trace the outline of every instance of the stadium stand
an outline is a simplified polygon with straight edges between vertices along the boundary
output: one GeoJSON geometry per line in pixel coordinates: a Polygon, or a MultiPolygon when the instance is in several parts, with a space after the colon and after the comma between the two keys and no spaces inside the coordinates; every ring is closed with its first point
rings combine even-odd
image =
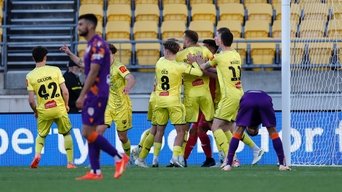
{"type": "Polygon", "coordinates": [[[220,7],[220,20],[225,20],[232,21],[230,20],[238,21],[242,24],[243,24],[245,17],[245,10],[243,4],[234,3],[231,3],[227,4],[221,4],[220,7]]]}
{"type": "Polygon", "coordinates": [[[169,21],[173,20],[182,21],[185,25],[188,19],[188,10],[185,4],[165,4],[164,2],[163,16],[163,20],[165,21],[169,21]]]}
{"type": "Polygon", "coordinates": [[[209,21],[213,23],[214,24],[216,24],[216,9],[214,4],[194,4],[190,7],[192,7],[191,11],[192,15],[192,21],[209,21]]]}

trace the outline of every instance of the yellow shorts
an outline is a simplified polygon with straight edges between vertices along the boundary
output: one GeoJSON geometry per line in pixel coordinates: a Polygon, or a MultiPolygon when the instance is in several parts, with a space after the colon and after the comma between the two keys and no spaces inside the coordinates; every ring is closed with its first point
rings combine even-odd
{"type": "Polygon", "coordinates": [[[240,99],[225,98],[221,98],[221,99],[215,112],[215,113],[214,117],[222,120],[231,121],[235,121],[238,111],[239,107],[240,99]]]}
{"type": "Polygon", "coordinates": [[[63,113],[63,115],[58,118],[52,119],[43,119],[38,116],[37,121],[38,130],[38,134],[42,137],[46,137],[49,134],[52,123],[55,122],[57,125],[59,134],[64,134],[68,133],[71,129],[71,123],[67,113],[63,113]]]}
{"type": "Polygon", "coordinates": [[[149,102],[147,117],[147,120],[151,122],[152,125],[156,125],[154,113],[153,112],[155,107],[156,101],[155,97],[152,98],[152,96],[149,102]]]}
{"type": "Polygon", "coordinates": [[[181,104],[181,105],[169,107],[155,107],[154,114],[156,118],[155,119],[156,124],[159,125],[165,125],[167,124],[169,119],[170,119],[172,125],[184,124],[186,123],[185,118],[185,108],[183,104],[181,104]]]}
{"type": "Polygon", "coordinates": [[[132,108],[130,107],[124,107],[119,110],[116,110],[112,108],[107,106],[105,113],[105,124],[109,126],[109,128],[114,121],[117,131],[121,132],[126,131],[131,128],[132,128],[132,108]]]}
{"type": "Polygon", "coordinates": [[[205,120],[208,121],[212,121],[213,119],[215,109],[214,108],[214,104],[212,98],[210,94],[209,94],[207,95],[206,95],[194,97],[185,96],[184,99],[184,103],[186,111],[186,122],[191,123],[197,122],[198,120],[199,111],[201,110],[205,117],[205,120]]]}

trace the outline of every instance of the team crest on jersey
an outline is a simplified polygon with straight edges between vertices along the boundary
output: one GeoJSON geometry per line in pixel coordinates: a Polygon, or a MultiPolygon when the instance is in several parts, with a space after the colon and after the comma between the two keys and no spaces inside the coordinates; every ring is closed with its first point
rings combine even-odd
{"type": "Polygon", "coordinates": [[[88,115],[93,116],[94,114],[94,108],[93,107],[89,107],[87,111],[88,115]]]}
{"type": "Polygon", "coordinates": [[[124,66],[120,66],[122,67],[119,67],[119,70],[122,72],[120,73],[125,73],[127,70],[128,69],[124,66]]]}
{"type": "Polygon", "coordinates": [[[126,124],[127,122],[127,120],[122,120],[122,124],[126,124]]]}

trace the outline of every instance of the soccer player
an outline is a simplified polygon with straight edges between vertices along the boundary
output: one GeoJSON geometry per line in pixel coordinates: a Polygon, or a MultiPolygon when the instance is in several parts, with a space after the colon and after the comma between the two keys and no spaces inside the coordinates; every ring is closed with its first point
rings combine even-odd
{"type": "Polygon", "coordinates": [[[130,152],[131,146],[130,141],[127,136],[128,130],[132,128],[132,108],[131,101],[128,94],[133,87],[135,83],[135,79],[128,69],[116,59],[114,55],[117,51],[116,47],[109,43],[109,48],[111,52],[111,58],[110,81],[110,90],[109,97],[105,113],[105,124],[97,127],[97,133],[103,134],[107,128],[109,128],[114,120],[116,126],[117,132],[123,148],[127,156],[130,156],[130,152]]]}
{"type": "Polygon", "coordinates": [[[31,107],[37,120],[38,133],[36,138],[35,149],[35,156],[31,164],[31,168],[37,168],[41,158],[41,151],[44,146],[46,137],[50,131],[50,127],[54,121],[58,127],[58,133],[64,135],[64,145],[67,156],[67,168],[76,168],[73,163],[73,141],[70,134],[71,124],[67,113],[69,110],[68,102],[69,98],[68,90],[65,84],[65,81],[59,68],[46,65],[48,50],[44,47],[38,46],[33,49],[32,55],[36,65],[35,69],[28,73],[26,77],[27,87],[29,98],[28,100],[31,107]],[[37,106],[35,100],[34,95],[37,95],[37,106]]]}
{"type": "Polygon", "coordinates": [[[282,142],[279,137],[278,133],[276,129],[276,120],[275,113],[273,108],[272,99],[269,95],[262,91],[258,90],[252,90],[246,92],[241,99],[240,104],[239,110],[236,121],[237,129],[234,133],[232,140],[231,139],[228,155],[228,163],[224,166],[223,170],[229,171],[233,168],[231,168],[233,157],[237,148],[242,135],[243,136],[245,129],[249,135],[254,136],[258,134],[258,128],[261,123],[266,127],[272,140],[274,148],[276,152],[280,166],[279,165],[279,170],[282,171],[291,170],[285,163],[285,159],[282,142]]]}
{"type": "Polygon", "coordinates": [[[157,128],[157,132],[155,137],[155,141],[161,141],[165,128],[164,126],[166,125],[169,119],[175,127],[177,134],[174,143],[172,159],[172,162],[176,165],[180,167],[184,167],[183,160],[184,162],[184,158],[182,154],[182,146],[184,138],[185,112],[185,108],[181,101],[181,87],[183,78],[183,74],[189,74],[197,76],[202,76],[202,72],[199,68],[198,63],[188,64],[182,63],[176,61],[176,55],[180,48],[179,44],[176,41],[168,40],[163,43],[164,49],[164,57],[160,58],[156,65],[156,103],[154,113],[156,120],[157,128]]]}
{"type": "Polygon", "coordinates": [[[110,51],[107,44],[95,31],[97,23],[97,17],[93,14],[85,14],[78,17],[78,29],[79,35],[84,37],[88,42],[88,46],[83,60],[84,62],[85,72],[86,78],[84,86],[76,102],[76,106],[82,109],[82,120],[83,128],[82,133],[88,142],[88,147],[91,170],[83,176],[75,179],[80,180],[99,180],[103,178],[100,168],[99,155],[101,149],[117,160],[114,177],[119,178],[125,170],[126,166],[129,161],[129,157],[125,154],[120,155],[116,149],[101,135],[96,132],[96,126],[104,124],[104,114],[107,103],[109,90],[108,81],[109,83],[110,61],[110,51]]]}

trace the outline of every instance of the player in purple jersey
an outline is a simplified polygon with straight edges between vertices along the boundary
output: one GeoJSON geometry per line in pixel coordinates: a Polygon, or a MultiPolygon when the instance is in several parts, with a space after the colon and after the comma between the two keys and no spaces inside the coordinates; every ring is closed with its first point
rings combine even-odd
{"type": "Polygon", "coordinates": [[[271,97],[263,91],[257,90],[251,90],[246,92],[245,92],[240,101],[240,105],[236,121],[237,130],[234,132],[233,137],[230,143],[228,154],[228,160],[227,165],[223,167],[223,170],[228,171],[232,170],[232,166],[233,159],[235,152],[238,147],[239,142],[245,130],[246,130],[249,135],[254,136],[258,134],[259,126],[261,124],[266,127],[272,140],[274,148],[277,154],[279,163],[280,164],[279,169],[280,171],[291,170],[285,163],[285,159],[282,142],[279,137],[278,133],[276,129],[276,119],[271,97]]]}
{"type": "Polygon", "coordinates": [[[76,106],[82,110],[82,118],[83,128],[82,133],[88,142],[89,161],[90,159],[91,170],[83,176],[75,179],[80,180],[99,180],[103,178],[100,168],[99,157],[101,149],[116,159],[116,168],[114,176],[115,178],[119,178],[125,169],[129,159],[125,154],[120,155],[114,147],[101,135],[96,132],[96,126],[104,124],[104,114],[108,99],[109,87],[108,80],[110,69],[110,54],[108,45],[101,37],[97,35],[95,31],[97,23],[97,17],[93,14],[87,14],[79,16],[78,21],[78,29],[79,35],[84,37],[89,42],[83,59],[86,78],[84,85],[79,97],[76,102],[76,106]]]}

